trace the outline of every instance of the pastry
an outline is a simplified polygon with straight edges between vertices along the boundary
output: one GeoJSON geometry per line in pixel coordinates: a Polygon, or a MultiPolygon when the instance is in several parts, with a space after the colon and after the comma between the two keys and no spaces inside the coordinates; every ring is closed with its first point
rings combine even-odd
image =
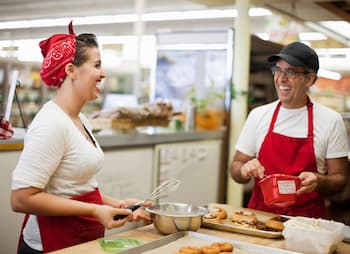
{"type": "Polygon", "coordinates": [[[209,213],[203,216],[203,218],[205,221],[209,221],[216,222],[221,220],[227,218],[227,213],[225,209],[221,207],[214,206],[214,207],[209,208],[209,213]]]}
{"type": "Polygon", "coordinates": [[[233,253],[232,252],[234,247],[232,246],[234,245],[228,242],[215,242],[211,244],[211,246],[215,246],[219,248],[220,249],[220,253],[227,252],[233,253]]]}
{"type": "Polygon", "coordinates": [[[220,254],[220,248],[216,246],[211,245],[207,245],[200,248],[201,249],[201,253],[204,254],[220,254]]]}
{"type": "Polygon", "coordinates": [[[184,246],[180,248],[178,253],[181,254],[201,254],[201,249],[195,246],[184,246]]]}
{"type": "Polygon", "coordinates": [[[280,216],[276,216],[272,218],[265,222],[266,227],[275,231],[282,231],[284,228],[283,222],[284,222],[289,219],[280,216]]]}
{"type": "Polygon", "coordinates": [[[256,225],[257,221],[257,218],[255,214],[251,212],[247,212],[240,211],[236,212],[231,216],[231,218],[232,222],[240,224],[244,226],[245,225],[249,227],[249,226],[253,226],[256,225]]]}

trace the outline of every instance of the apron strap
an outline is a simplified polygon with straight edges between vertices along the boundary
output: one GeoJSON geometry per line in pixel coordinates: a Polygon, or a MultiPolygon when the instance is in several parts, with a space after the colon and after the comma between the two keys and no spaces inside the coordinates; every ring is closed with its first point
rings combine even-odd
{"type": "Polygon", "coordinates": [[[313,133],[313,104],[308,96],[307,97],[307,102],[308,118],[308,137],[312,137],[314,136],[313,133]]]}
{"type": "Polygon", "coordinates": [[[17,253],[19,252],[21,243],[23,240],[23,231],[27,222],[29,218],[29,214],[25,214],[25,216],[21,227],[19,240],[18,242],[17,249],[17,253]]]}
{"type": "Polygon", "coordinates": [[[281,105],[281,101],[279,101],[277,107],[276,107],[271,121],[270,124],[269,128],[268,133],[272,133],[273,131],[274,125],[276,121],[281,105]]]}

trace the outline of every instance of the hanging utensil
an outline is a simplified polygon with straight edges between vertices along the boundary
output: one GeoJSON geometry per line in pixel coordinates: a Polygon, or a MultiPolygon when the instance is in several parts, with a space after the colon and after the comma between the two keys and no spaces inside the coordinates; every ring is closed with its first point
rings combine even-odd
{"type": "MultiPolygon", "coordinates": [[[[136,204],[127,207],[124,209],[129,209],[133,211],[134,211],[142,206],[145,202],[149,201],[153,201],[160,198],[170,195],[168,194],[177,190],[180,184],[180,180],[172,178],[166,180],[153,190],[153,191],[149,197],[136,203],[136,204]]],[[[114,215],[114,220],[118,220],[126,217],[129,215],[116,215],[115,217],[114,215]]]]}

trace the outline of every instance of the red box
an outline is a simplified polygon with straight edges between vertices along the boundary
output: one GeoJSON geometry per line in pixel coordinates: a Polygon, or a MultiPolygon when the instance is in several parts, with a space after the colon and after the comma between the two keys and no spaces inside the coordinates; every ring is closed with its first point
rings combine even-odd
{"type": "Polygon", "coordinates": [[[283,207],[287,207],[296,203],[297,197],[296,192],[300,186],[300,179],[296,176],[281,174],[272,174],[260,180],[259,184],[261,188],[263,195],[265,204],[268,206],[283,207]]]}

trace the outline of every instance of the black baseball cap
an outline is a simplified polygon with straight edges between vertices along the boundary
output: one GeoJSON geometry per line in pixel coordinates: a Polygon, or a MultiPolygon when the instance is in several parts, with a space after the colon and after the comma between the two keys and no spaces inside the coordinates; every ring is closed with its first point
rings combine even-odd
{"type": "Polygon", "coordinates": [[[314,50],[305,44],[300,42],[294,42],[285,46],[281,49],[280,53],[269,56],[267,60],[270,62],[276,62],[280,59],[284,60],[291,65],[296,66],[303,66],[313,70],[316,75],[319,68],[319,61],[318,56],[314,50]]]}

